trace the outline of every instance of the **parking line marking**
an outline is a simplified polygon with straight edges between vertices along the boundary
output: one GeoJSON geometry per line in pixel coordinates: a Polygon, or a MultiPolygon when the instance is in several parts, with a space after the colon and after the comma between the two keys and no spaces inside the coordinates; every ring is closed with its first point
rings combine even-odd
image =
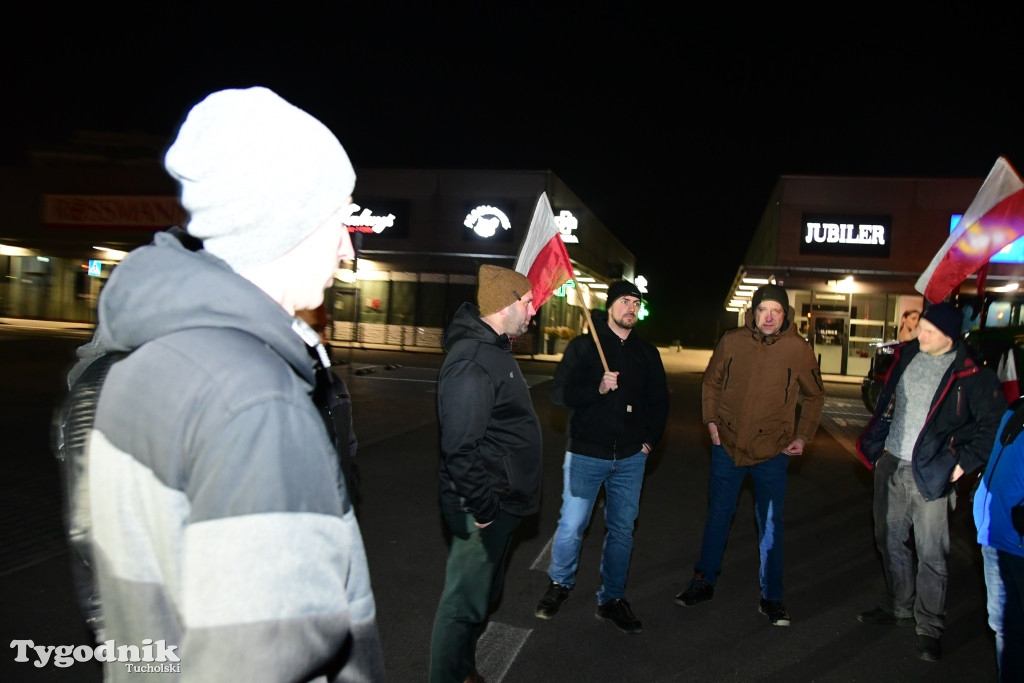
{"type": "Polygon", "coordinates": [[[531,633],[533,629],[521,628],[497,622],[490,622],[478,640],[476,650],[477,670],[488,683],[501,683],[531,633]]]}
{"type": "Polygon", "coordinates": [[[551,559],[551,551],[554,539],[554,535],[552,535],[534,560],[530,567],[531,570],[546,571],[550,567],[551,559]]]}

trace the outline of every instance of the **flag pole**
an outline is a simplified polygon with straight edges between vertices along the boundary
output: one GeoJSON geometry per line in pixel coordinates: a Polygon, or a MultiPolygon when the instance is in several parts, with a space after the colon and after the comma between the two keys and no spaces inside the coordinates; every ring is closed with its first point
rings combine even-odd
{"type": "MultiPolygon", "coordinates": [[[[583,307],[585,311],[590,328],[603,368],[606,373],[610,371],[602,346],[597,333],[589,307],[584,303],[583,307]]],[[[574,288],[578,293],[580,289],[574,275],[571,279],[574,288]]]]}

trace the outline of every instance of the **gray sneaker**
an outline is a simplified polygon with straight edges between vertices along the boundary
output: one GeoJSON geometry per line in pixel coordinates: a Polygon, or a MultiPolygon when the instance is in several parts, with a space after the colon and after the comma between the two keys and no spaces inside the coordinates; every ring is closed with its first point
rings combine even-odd
{"type": "Polygon", "coordinates": [[[551,582],[547,589],[535,608],[535,616],[544,619],[551,619],[558,611],[561,606],[569,597],[571,587],[551,582]]]}

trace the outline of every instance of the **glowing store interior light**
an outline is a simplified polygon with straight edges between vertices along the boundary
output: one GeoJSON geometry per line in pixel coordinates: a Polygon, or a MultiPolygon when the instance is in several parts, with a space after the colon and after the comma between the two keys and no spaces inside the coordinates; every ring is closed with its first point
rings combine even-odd
{"type": "Polygon", "coordinates": [[[98,246],[93,246],[93,248],[104,253],[106,259],[116,261],[122,260],[128,253],[127,251],[98,246]]]}

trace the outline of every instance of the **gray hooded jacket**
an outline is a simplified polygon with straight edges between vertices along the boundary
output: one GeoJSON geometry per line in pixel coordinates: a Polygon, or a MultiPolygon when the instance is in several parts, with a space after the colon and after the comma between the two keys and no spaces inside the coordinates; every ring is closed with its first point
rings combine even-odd
{"type": "MultiPolygon", "coordinates": [[[[294,319],[271,298],[206,251],[191,252],[172,236],[161,232],[151,245],[135,250],[117,267],[100,296],[98,328],[92,342],[81,348],[72,380],[98,355],[107,351],[132,352],[112,367],[103,386],[86,451],[86,479],[72,503],[88,509],[92,552],[105,622],[98,639],[142,648],[144,638],[173,649],[166,663],[181,666],[174,680],[317,681],[377,681],[385,677],[367,563],[359,528],[343,487],[339,491],[338,458],[311,395],[315,372],[305,344],[292,328],[294,319]]],[[[108,681],[135,679],[122,663],[112,662],[104,671],[108,681]]]]}

